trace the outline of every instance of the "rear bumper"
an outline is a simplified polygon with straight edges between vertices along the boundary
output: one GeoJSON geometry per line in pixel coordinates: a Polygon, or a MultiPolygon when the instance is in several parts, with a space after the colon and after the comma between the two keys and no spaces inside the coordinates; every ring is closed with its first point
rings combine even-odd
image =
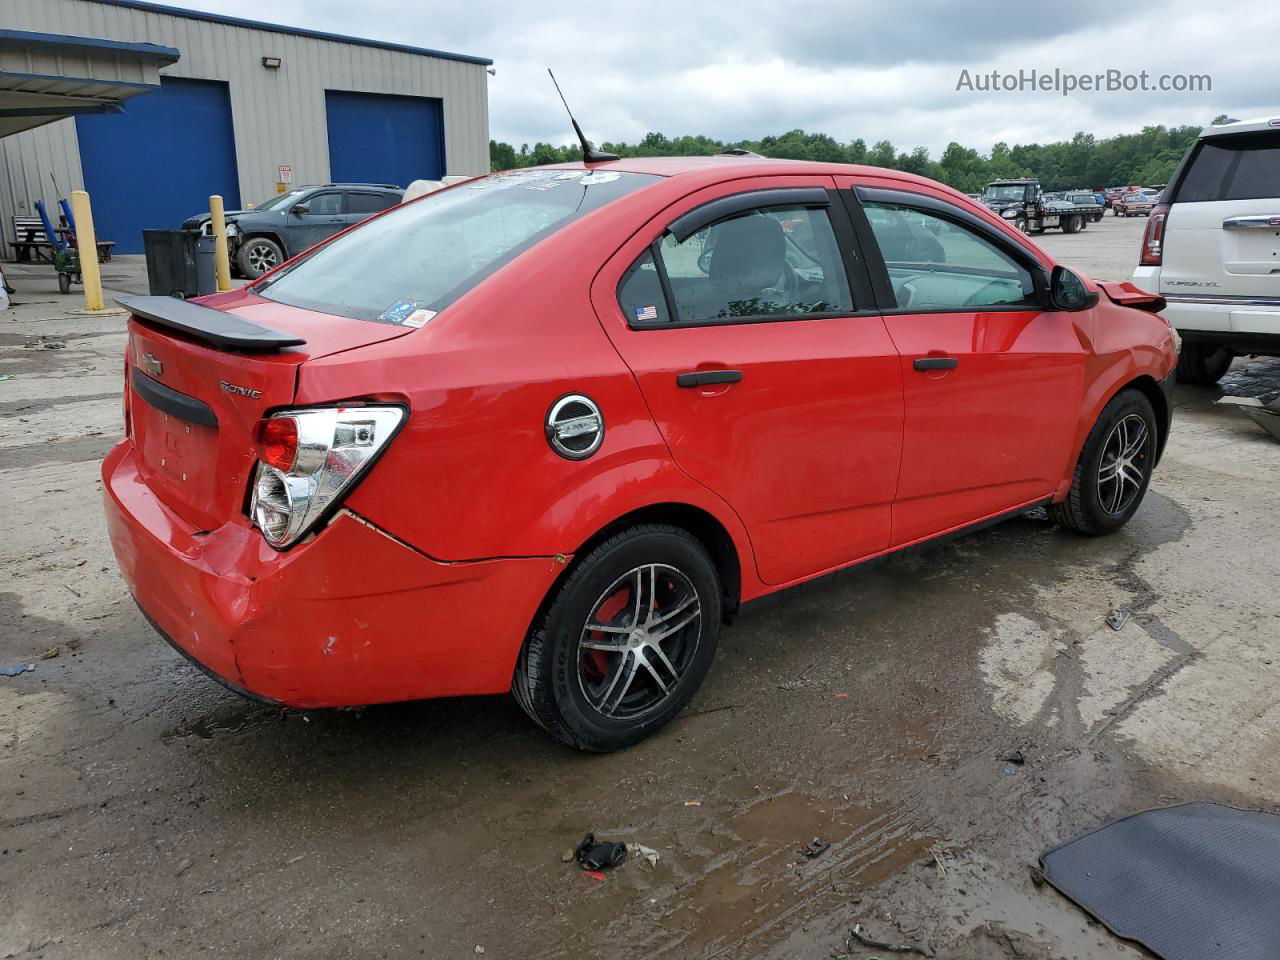
{"type": "Polygon", "coordinates": [[[1132,283],[1148,292],[1160,292],[1168,304],[1162,314],[1185,339],[1210,340],[1228,345],[1234,343],[1238,352],[1256,352],[1245,349],[1249,343],[1270,344],[1270,352],[1280,348],[1280,298],[1254,298],[1196,294],[1193,288],[1180,288],[1165,284],[1167,289],[1162,292],[1161,267],[1138,266],[1133,274],[1132,283]]]}
{"type": "Polygon", "coordinates": [[[177,649],[223,683],[249,696],[293,707],[336,707],[444,696],[506,692],[523,638],[542,600],[564,567],[552,558],[523,558],[451,563],[433,561],[345,510],[311,540],[283,554],[276,551],[240,516],[214,531],[196,531],[170,511],[139,478],[129,440],[110,451],[103,464],[104,498],[110,541],[127,585],[149,621],[177,649]]]}

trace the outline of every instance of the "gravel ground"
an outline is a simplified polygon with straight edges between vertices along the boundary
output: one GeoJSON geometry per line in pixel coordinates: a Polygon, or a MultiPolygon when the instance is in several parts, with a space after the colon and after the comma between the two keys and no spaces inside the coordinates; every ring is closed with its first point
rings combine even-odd
{"type": "MultiPolygon", "coordinates": [[[[889,561],[747,615],[725,633],[710,681],[684,715],[655,739],[617,756],[585,757],[552,744],[505,698],[428,702],[350,712],[284,713],[247,703],[205,679],[156,638],[125,595],[100,520],[98,462],[119,431],[122,317],[76,317],[46,270],[12,270],[22,303],[0,327],[0,476],[11,504],[0,550],[0,663],[35,662],[35,671],[0,680],[0,957],[118,960],[158,956],[328,958],[411,957],[823,958],[846,953],[847,931],[858,921],[875,937],[962,958],[1117,958],[1138,956],[1028,873],[1040,851],[1115,816],[1174,800],[1204,799],[1267,807],[1280,792],[1280,599],[1273,576],[1279,446],[1239,414],[1213,405],[1219,390],[1178,389],[1174,435],[1142,510],[1119,535],[1093,541],[1065,534],[1034,513],[940,547],[889,561]],[[628,862],[599,882],[560,860],[586,831],[655,848],[659,863],[628,862]],[[814,836],[832,843],[816,860],[797,853],[814,836]],[[1103,619],[1118,606],[1133,614],[1117,633],[1103,619]]],[[[1055,255],[1103,279],[1127,277],[1145,221],[1108,218],[1078,235],[1041,238],[1055,255]]],[[[1280,360],[1238,360],[1222,389],[1255,397],[1280,390],[1280,360]]],[[[140,290],[140,264],[123,258],[106,267],[111,287],[140,290]]],[[[849,957],[884,956],[857,946],[849,957]]]]}

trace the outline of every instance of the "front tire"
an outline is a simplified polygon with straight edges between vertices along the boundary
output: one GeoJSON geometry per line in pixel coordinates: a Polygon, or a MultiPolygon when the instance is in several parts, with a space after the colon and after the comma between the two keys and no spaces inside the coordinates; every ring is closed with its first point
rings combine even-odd
{"type": "Polygon", "coordinates": [[[1119,529],[1133,516],[1145,495],[1155,463],[1157,447],[1157,424],[1151,403],[1140,391],[1129,389],[1118,394],[1106,405],[1086,440],[1075,470],[1068,496],[1063,502],[1049,505],[1048,512],[1051,520],[1070,531],[1093,536],[1104,535],[1119,529]]]}
{"type": "Polygon", "coordinates": [[[1210,386],[1219,382],[1229,369],[1235,356],[1228,348],[1212,343],[1184,342],[1180,352],[1177,367],[1177,381],[1183,383],[1210,386]]]}
{"type": "Polygon", "coordinates": [[[253,280],[258,278],[284,261],[284,254],[278,243],[266,237],[252,237],[243,241],[236,255],[236,261],[244,277],[253,280]]]}
{"type": "Polygon", "coordinates": [[[699,689],[713,661],[721,624],[722,588],[714,565],[704,546],[688,532],[673,526],[652,524],[629,528],[602,542],[576,564],[530,632],[518,660],[512,682],[512,694],[531,718],[556,738],[577,749],[610,753],[642,741],[673,719],[699,689]]]}

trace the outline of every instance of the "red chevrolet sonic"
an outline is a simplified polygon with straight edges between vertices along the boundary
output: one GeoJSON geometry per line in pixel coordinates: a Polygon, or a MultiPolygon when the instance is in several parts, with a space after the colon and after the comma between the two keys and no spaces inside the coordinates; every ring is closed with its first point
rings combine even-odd
{"type": "Polygon", "coordinates": [[[857,563],[1042,504],[1060,526],[1089,535],[1115,531],[1137,510],[1169,432],[1176,337],[1158,312],[1164,302],[1127,284],[1096,283],[1054,263],[1025,237],[958,192],[917,176],[868,167],[727,157],[616,161],[519,170],[468,181],[399,206],[315,247],[241,290],[189,302],[157,297],[122,298],[131,313],[125,371],[125,436],[102,464],[110,539],[132,595],[162,636],[214,677],[243,694],[286,706],[320,707],[511,691],[537,724],[573,746],[601,752],[634,744],[672,719],[706,678],[721,629],[746,602],[857,563]]]}

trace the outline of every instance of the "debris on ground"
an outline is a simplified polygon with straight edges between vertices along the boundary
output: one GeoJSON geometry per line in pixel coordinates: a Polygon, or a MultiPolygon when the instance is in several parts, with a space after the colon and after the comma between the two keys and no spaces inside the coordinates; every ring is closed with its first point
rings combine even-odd
{"type": "Polygon", "coordinates": [[[1233,406],[1261,427],[1276,440],[1280,440],[1280,397],[1265,403],[1260,399],[1253,397],[1243,397],[1225,396],[1217,399],[1216,404],[1233,406]]]}
{"type": "Polygon", "coordinates": [[[907,954],[916,954],[928,957],[933,955],[931,950],[912,944],[894,944],[877,940],[869,937],[859,922],[850,932],[846,940],[846,951],[853,951],[855,942],[863,946],[892,953],[907,954]]]}
{"type": "Polygon", "coordinates": [[[574,859],[586,871],[597,871],[614,867],[625,861],[628,851],[627,844],[616,842],[598,842],[594,833],[588,832],[574,851],[574,859]]]}
{"type": "Polygon", "coordinates": [[[1116,631],[1120,631],[1128,621],[1132,613],[1126,608],[1121,607],[1112,610],[1105,618],[1106,625],[1116,631]]]}
{"type": "Polygon", "coordinates": [[[1020,750],[1016,750],[1002,759],[1007,762],[1017,766],[1025,765],[1025,758],[1023,754],[1020,750]]]}
{"type": "Polygon", "coordinates": [[[660,858],[659,854],[656,850],[638,843],[628,843],[626,847],[628,855],[634,858],[642,859],[652,868],[656,866],[660,858]]]}
{"type": "Polygon", "coordinates": [[[701,807],[702,804],[700,800],[688,800],[684,802],[684,806],[689,807],[701,807]]]}
{"type": "Polygon", "coordinates": [[[820,856],[828,850],[831,846],[830,842],[825,841],[818,837],[815,838],[799,850],[807,859],[814,859],[820,856]]]}
{"type": "Polygon", "coordinates": [[[0,665],[0,676],[11,677],[27,672],[34,671],[35,667],[35,663],[20,663],[22,664],[4,665],[0,665]]]}
{"type": "Polygon", "coordinates": [[[49,648],[36,658],[40,660],[46,660],[55,658],[60,655],[60,647],[56,645],[49,648]]]}

